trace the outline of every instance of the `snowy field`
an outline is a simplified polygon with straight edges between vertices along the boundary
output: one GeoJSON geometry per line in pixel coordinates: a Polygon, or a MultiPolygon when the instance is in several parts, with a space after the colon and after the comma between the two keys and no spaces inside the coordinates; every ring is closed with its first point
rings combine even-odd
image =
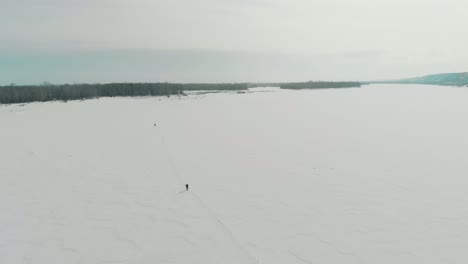
{"type": "Polygon", "coordinates": [[[191,94],[185,97],[108,98],[96,100],[0,106],[0,264],[7,264],[146,264],[339,263],[400,264],[467,263],[468,227],[468,103],[468,89],[431,86],[370,85],[359,89],[305,90],[254,89],[245,94],[227,93],[191,94]],[[190,191],[185,191],[184,183],[190,184],[190,191]]]}

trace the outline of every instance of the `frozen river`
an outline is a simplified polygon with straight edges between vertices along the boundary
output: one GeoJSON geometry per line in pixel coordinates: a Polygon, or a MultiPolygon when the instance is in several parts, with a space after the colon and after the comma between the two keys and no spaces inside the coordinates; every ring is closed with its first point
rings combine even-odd
{"type": "Polygon", "coordinates": [[[256,263],[273,264],[296,263],[364,263],[395,264],[467,263],[468,227],[468,124],[468,88],[409,85],[369,85],[361,88],[299,91],[259,88],[244,94],[229,93],[191,94],[185,97],[108,98],[96,100],[0,106],[0,263],[66,264],[73,263],[141,263],[201,264],[256,263]],[[190,185],[190,192],[184,192],[186,182],[190,185]]]}

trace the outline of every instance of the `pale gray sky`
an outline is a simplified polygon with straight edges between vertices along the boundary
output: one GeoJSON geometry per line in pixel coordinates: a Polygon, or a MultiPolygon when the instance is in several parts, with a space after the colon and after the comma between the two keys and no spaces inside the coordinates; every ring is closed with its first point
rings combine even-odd
{"type": "MultiPolygon", "coordinates": [[[[315,78],[356,79],[370,79],[403,77],[428,73],[468,70],[468,36],[466,12],[468,8],[468,1],[460,0],[152,0],[0,0],[0,55],[8,55],[14,63],[13,54],[34,54],[39,53],[101,51],[125,49],[126,54],[128,50],[169,49],[201,49],[231,53],[241,52],[284,57],[286,62],[297,56],[311,59],[291,67],[314,69],[327,62],[327,54],[335,63],[323,66],[328,70],[319,74],[311,72],[292,74],[285,72],[285,79],[305,77],[315,78]],[[341,67],[333,68],[338,64],[353,64],[352,58],[356,58],[351,74],[341,67]],[[339,58],[343,54],[343,63],[339,58]]],[[[181,70],[180,81],[189,80],[181,70]]],[[[228,79],[212,76],[214,82],[228,79]]],[[[0,76],[0,81],[9,81],[8,76],[0,76]]],[[[37,78],[57,79],[52,76],[45,75],[37,78]]],[[[0,62],[2,70],[10,67],[0,62]]],[[[258,69],[260,76],[268,73],[258,69]]],[[[23,58],[22,63],[28,60],[23,58]]]]}

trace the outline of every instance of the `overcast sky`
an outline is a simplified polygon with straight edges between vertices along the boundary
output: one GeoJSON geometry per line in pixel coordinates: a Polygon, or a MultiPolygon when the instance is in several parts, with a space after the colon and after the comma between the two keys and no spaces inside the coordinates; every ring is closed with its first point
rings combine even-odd
{"type": "MultiPolygon", "coordinates": [[[[404,77],[437,71],[468,71],[468,35],[466,10],[468,10],[468,1],[459,0],[153,0],[0,0],[0,55],[8,55],[13,66],[17,61],[10,56],[41,53],[72,52],[142,49],[200,49],[227,52],[240,52],[275,55],[286,57],[303,56],[311,59],[302,66],[312,68],[317,67],[317,63],[327,63],[323,56],[330,56],[336,64],[337,57],[343,56],[345,65],[351,64],[350,58],[356,58],[352,73],[347,73],[345,68],[326,66],[328,72],[317,74],[310,73],[311,78],[336,78],[371,79],[404,77]]],[[[305,72],[296,76],[285,73],[285,79],[307,76],[305,72]]],[[[181,70],[180,81],[190,81],[181,70]]],[[[10,65],[0,62],[1,69],[8,69],[10,65]]],[[[213,76],[213,82],[226,79],[213,76]]],[[[6,76],[0,76],[1,81],[11,80],[6,76]]],[[[27,63],[27,58],[21,57],[21,63],[27,63]]],[[[49,78],[46,74],[37,78],[49,78]]]]}

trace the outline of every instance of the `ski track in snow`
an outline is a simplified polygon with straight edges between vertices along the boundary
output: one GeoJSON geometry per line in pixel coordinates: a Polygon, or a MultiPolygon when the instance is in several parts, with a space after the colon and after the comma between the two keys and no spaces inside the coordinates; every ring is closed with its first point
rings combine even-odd
{"type": "Polygon", "coordinates": [[[299,256],[300,255],[296,254],[295,253],[290,251],[290,254],[296,258],[299,262],[309,264],[313,264],[316,262],[311,261],[299,256]]]}

